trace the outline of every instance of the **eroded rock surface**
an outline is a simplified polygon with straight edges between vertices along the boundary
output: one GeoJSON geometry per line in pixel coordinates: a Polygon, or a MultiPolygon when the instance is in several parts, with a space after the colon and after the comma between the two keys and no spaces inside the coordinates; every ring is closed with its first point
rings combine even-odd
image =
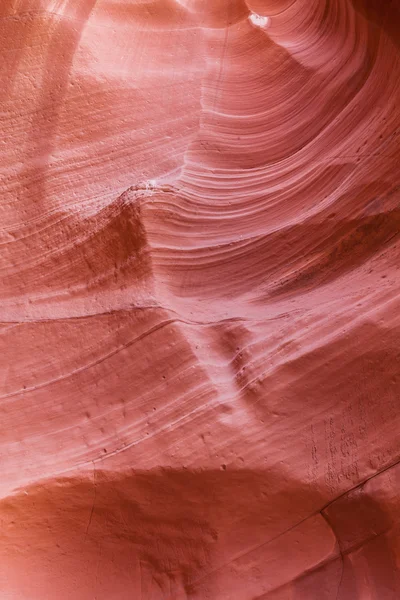
{"type": "Polygon", "coordinates": [[[0,359],[1,363],[0,596],[12,600],[392,600],[400,598],[399,466],[400,330],[399,270],[400,260],[400,13],[397,1],[341,0],[4,0],[0,5],[1,83],[0,359]]]}

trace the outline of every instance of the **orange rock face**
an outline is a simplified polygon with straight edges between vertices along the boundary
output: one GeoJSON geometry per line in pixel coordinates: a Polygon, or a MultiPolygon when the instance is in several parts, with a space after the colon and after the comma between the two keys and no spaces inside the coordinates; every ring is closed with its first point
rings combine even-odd
{"type": "Polygon", "coordinates": [[[400,599],[400,409],[400,205],[400,9],[397,1],[359,0],[3,0],[0,7],[1,81],[0,359],[1,363],[0,596],[8,600],[396,600],[400,599]]]}

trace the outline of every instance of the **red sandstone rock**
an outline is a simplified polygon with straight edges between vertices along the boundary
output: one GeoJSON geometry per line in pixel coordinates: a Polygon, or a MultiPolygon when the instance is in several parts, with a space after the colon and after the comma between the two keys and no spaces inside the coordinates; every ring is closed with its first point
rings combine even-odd
{"type": "Polygon", "coordinates": [[[399,277],[400,175],[400,11],[394,1],[360,0],[4,0],[0,7],[1,79],[1,353],[0,597],[9,600],[388,600],[400,599],[399,469],[400,327],[399,277]]]}

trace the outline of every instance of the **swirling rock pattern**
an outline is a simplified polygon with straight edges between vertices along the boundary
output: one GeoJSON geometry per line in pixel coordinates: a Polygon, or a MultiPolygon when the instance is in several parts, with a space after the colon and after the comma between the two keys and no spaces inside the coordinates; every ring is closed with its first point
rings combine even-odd
{"type": "Polygon", "coordinates": [[[0,6],[1,80],[1,266],[1,371],[0,590],[8,600],[397,600],[400,596],[399,314],[400,216],[400,10],[396,1],[355,0],[4,0],[0,6]]]}

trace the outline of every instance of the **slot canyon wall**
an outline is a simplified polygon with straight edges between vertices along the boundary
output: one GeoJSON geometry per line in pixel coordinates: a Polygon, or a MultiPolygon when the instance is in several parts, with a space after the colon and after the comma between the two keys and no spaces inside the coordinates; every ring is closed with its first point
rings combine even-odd
{"type": "Polygon", "coordinates": [[[0,415],[0,598],[6,600],[396,600],[400,599],[400,206],[400,3],[396,0],[2,0],[0,7],[1,80],[0,93],[0,269],[0,415]]]}

